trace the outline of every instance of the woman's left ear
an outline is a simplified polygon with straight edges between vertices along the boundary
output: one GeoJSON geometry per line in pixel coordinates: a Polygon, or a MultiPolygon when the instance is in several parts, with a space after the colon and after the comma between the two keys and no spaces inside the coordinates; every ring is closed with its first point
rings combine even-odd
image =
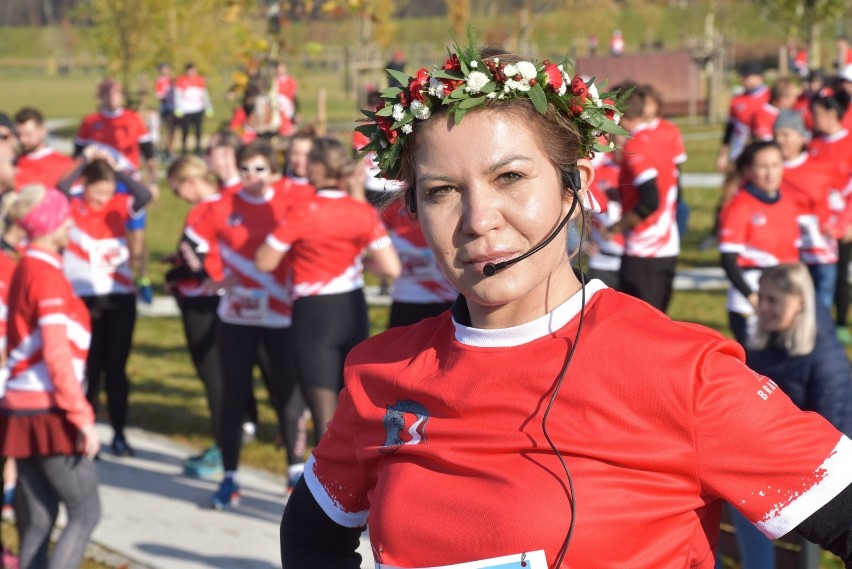
{"type": "Polygon", "coordinates": [[[578,188],[574,191],[564,192],[569,199],[565,201],[569,209],[574,199],[579,199],[580,201],[576,210],[572,217],[579,215],[586,203],[590,185],[591,185],[594,179],[594,169],[589,159],[579,159],[576,166],[580,183],[578,188]]]}

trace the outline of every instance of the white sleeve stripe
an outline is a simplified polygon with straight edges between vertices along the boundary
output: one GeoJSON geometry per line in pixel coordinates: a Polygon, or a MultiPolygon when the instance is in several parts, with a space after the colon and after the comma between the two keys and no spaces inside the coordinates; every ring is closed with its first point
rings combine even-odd
{"type": "Polygon", "coordinates": [[[292,245],[284,243],[276,238],[271,234],[266,237],[265,243],[277,251],[282,252],[288,252],[292,245]]]}
{"type": "Polygon", "coordinates": [[[775,539],[786,534],[795,528],[811,515],[829,502],[852,483],[852,441],[842,434],[839,442],[826,459],[816,470],[827,473],[817,483],[800,494],[789,503],[785,505],[780,505],[775,509],[766,514],[763,520],[754,525],[770,539],[775,539]]]}
{"type": "Polygon", "coordinates": [[[339,505],[326,491],[324,487],[314,473],[315,462],[313,456],[311,456],[305,466],[304,477],[308,487],[316,500],[325,513],[336,523],[342,526],[352,528],[366,526],[369,510],[357,512],[346,512],[339,505]]]}
{"type": "Polygon", "coordinates": [[[382,249],[391,246],[392,242],[389,236],[385,236],[377,239],[372,242],[368,245],[368,248],[373,251],[382,249]]]}
{"type": "Polygon", "coordinates": [[[70,323],[70,319],[65,314],[55,313],[57,314],[52,314],[41,317],[38,321],[39,326],[52,325],[67,325],[70,323]]]}
{"type": "Polygon", "coordinates": [[[634,186],[638,187],[647,182],[653,179],[658,177],[658,171],[654,168],[649,168],[636,176],[633,182],[634,186]]]}
{"type": "Polygon", "coordinates": [[[745,251],[745,245],[741,244],[731,243],[720,243],[718,248],[721,253],[740,253],[745,251]]]}

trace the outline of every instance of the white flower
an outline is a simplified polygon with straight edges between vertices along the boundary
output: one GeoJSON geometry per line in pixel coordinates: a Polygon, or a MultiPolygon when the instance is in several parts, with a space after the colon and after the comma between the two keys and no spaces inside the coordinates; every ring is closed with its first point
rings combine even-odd
{"type": "Polygon", "coordinates": [[[591,119],[591,115],[586,111],[585,110],[581,113],[580,118],[583,120],[587,122],[591,119]]]}
{"type": "Polygon", "coordinates": [[[476,69],[478,64],[476,64],[478,63],[474,60],[470,62],[469,67],[472,69],[476,69]]]}
{"type": "Polygon", "coordinates": [[[609,148],[611,149],[615,149],[615,145],[614,141],[610,141],[609,144],[609,148]]]}
{"type": "Polygon", "coordinates": [[[404,119],[405,115],[405,110],[402,104],[398,103],[393,106],[392,116],[394,120],[398,122],[404,119]]]}
{"type": "Polygon", "coordinates": [[[620,124],[621,114],[617,112],[616,112],[613,117],[612,120],[616,125],[619,125],[620,124]]]}
{"type": "Polygon", "coordinates": [[[567,83],[566,83],[563,78],[563,81],[557,92],[557,95],[561,97],[562,96],[566,93],[567,89],[567,83]]]}
{"type": "Polygon", "coordinates": [[[465,89],[468,93],[475,94],[480,93],[482,89],[489,81],[488,76],[481,72],[477,71],[473,71],[467,76],[466,81],[467,85],[465,89]]]}
{"type": "Polygon", "coordinates": [[[509,89],[503,89],[507,91],[510,90],[516,90],[524,92],[529,91],[530,87],[528,81],[523,80],[521,81],[516,81],[513,79],[507,79],[505,85],[509,89]]]}
{"type": "Polygon", "coordinates": [[[411,133],[413,129],[411,123],[404,124],[401,128],[402,133],[407,135],[411,133]]]}
{"type": "Polygon", "coordinates": [[[537,70],[534,64],[526,61],[520,61],[515,66],[517,70],[521,75],[524,80],[528,81],[535,78],[537,74],[537,70]]]}
{"type": "Polygon", "coordinates": [[[495,65],[499,64],[499,58],[496,58],[496,56],[493,60],[495,64],[495,65]]]}
{"type": "Polygon", "coordinates": [[[486,95],[488,99],[493,99],[498,96],[496,91],[494,91],[486,95]]]}
{"type": "Polygon", "coordinates": [[[597,107],[602,107],[602,102],[599,96],[598,91],[594,83],[588,85],[588,89],[589,95],[597,107]]]}
{"type": "Polygon", "coordinates": [[[410,110],[415,118],[423,120],[427,119],[431,116],[431,112],[429,108],[419,101],[413,100],[410,106],[410,110]]]}
{"type": "Polygon", "coordinates": [[[430,95],[435,97],[439,99],[443,99],[445,95],[445,90],[444,85],[438,78],[431,77],[430,79],[428,91],[430,95]]]}
{"type": "Polygon", "coordinates": [[[514,65],[510,64],[504,67],[504,74],[508,77],[512,77],[518,74],[518,70],[517,69],[514,65]]]}

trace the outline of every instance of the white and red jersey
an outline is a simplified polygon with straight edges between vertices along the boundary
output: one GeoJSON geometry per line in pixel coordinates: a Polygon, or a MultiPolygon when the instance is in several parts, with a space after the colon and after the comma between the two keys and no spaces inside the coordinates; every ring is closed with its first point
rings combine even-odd
{"type": "Polygon", "coordinates": [[[280,121],[279,134],[282,136],[288,136],[293,133],[293,122],[296,110],[295,103],[298,88],[297,83],[293,77],[287,76],[278,76],[275,80],[275,91],[277,99],[276,103],[280,114],[280,121]]]}
{"type": "MultiPolygon", "coordinates": [[[[213,281],[221,281],[224,277],[224,267],[219,250],[218,241],[207,242],[208,247],[199,251],[195,250],[189,242],[182,238],[178,245],[178,253],[181,263],[191,264],[196,263],[202,266],[197,267],[191,266],[190,268],[197,272],[202,269],[213,281]],[[203,261],[198,259],[203,256],[203,261]]],[[[183,235],[193,232],[192,228],[198,224],[209,212],[215,203],[221,200],[223,194],[214,194],[204,198],[190,209],[185,219],[183,235]]],[[[190,277],[176,281],[175,286],[179,295],[185,297],[216,296],[220,293],[202,288],[202,282],[195,278],[190,277]]]]}
{"type": "Polygon", "coordinates": [[[127,238],[127,224],[129,220],[141,218],[145,210],[133,214],[133,197],[127,194],[116,194],[104,207],[96,208],[87,203],[81,195],[70,199],[72,219],[74,223],[69,236],[69,245],[64,249],[63,262],[65,273],[77,296],[97,296],[111,294],[136,294],[127,238]]]}
{"type": "Polygon", "coordinates": [[[176,81],[174,86],[175,92],[175,110],[185,114],[202,112],[210,107],[210,102],[205,79],[199,75],[192,76],[182,75],[176,81]]]}
{"type": "Polygon", "coordinates": [[[90,319],[86,306],[74,293],[68,281],[63,275],[60,255],[31,245],[20,260],[14,274],[9,293],[11,309],[8,326],[8,359],[2,385],[4,393],[2,406],[14,409],[44,409],[55,406],[65,411],[69,420],[78,426],[94,423],[94,416],[81,387],[85,377],[84,371],[90,340],[90,319]],[[70,350],[70,369],[47,362],[43,334],[43,329],[49,326],[63,326],[70,350]]]}
{"type": "Polygon", "coordinates": [[[49,188],[55,187],[58,182],[74,165],[73,159],[57,152],[48,145],[43,148],[34,152],[23,154],[17,158],[17,170],[14,182],[15,188],[18,192],[23,187],[29,184],[41,184],[49,188]]]}
{"type": "Polygon", "coordinates": [[[619,200],[609,198],[616,195],[620,171],[620,166],[607,155],[598,153],[592,161],[595,171],[595,178],[590,190],[594,198],[600,206],[601,212],[593,214],[591,223],[590,242],[594,247],[588,256],[588,266],[593,269],[617,272],[620,268],[622,256],[624,252],[624,235],[620,233],[609,233],[606,229],[621,220],[622,209],[619,200]],[[605,232],[609,237],[604,237],[605,232]]]}
{"type": "Polygon", "coordinates": [[[750,127],[753,140],[767,141],[774,139],[774,125],[779,113],[779,109],[768,102],[763,105],[754,113],[750,127]]]}
{"type": "Polygon", "coordinates": [[[670,152],[674,154],[673,163],[678,166],[684,163],[688,158],[687,152],[684,144],[682,134],[678,126],[672,122],[662,118],[656,118],[649,122],[649,128],[653,131],[655,138],[661,144],[670,152]]]}
{"type": "Polygon", "coordinates": [[[367,250],[376,250],[391,246],[390,239],[374,208],[369,204],[352,199],[345,190],[323,189],[317,191],[314,199],[302,201],[290,210],[278,226],[266,239],[266,243],[277,250],[286,252],[285,261],[290,264],[292,274],[288,276],[294,299],[309,296],[345,293],[362,288],[364,284],[362,258],[367,250]]]}
{"type": "Polygon", "coordinates": [[[733,132],[728,147],[730,160],[735,160],[741,153],[752,137],[751,127],[754,116],[764,104],[768,103],[771,91],[764,85],[753,91],[747,91],[732,98],[729,109],[729,122],[733,127],[733,132]]]}
{"type": "MultiPolygon", "coordinates": [[[[721,502],[730,502],[771,538],[786,534],[852,483],[852,442],[817,414],[801,412],[774,383],[745,367],[743,348],[712,330],[694,324],[675,322],[645,303],[592,281],[586,286],[585,327],[547,424],[549,435],[570,469],[577,504],[575,532],[562,567],[629,567],[635,569],[712,569],[718,537],[721,502]]],[[[565,472],[544,436],[542,399],[550,393],[576,337],[581,303],[579,292],[548,315],[509,329],[474,329],[454,320],[449,312],[408,327],[396,328],[366,340],[349,352],[338,410],[304,470],[307,486],[326,514],[339,525],[353,528],[368,524],[376,563],[384,567],[437,567],[544,549],[550,568],[569,528],[571,511],[565,472]]]]}
{"type": "Polygon", "coordinates": [[[173,96],[173,88],[174,82],[172,77],[162,75],[157,77],[154,84],[154,90],[156,98],[160,101],[161,105],[168,103],[168,98],[173,96]]]}
{"type": "Polygon", "coordinates": [[[804,152],[794,160],[784,161],[784,172],[780,190],[784,197],[792,199],[799,209],[798,222],[800,233],[800,259],[808,265],[834,263],[838,261],[836,236],[833,230],[834,218],[829,205],[833,187],[837,178],[830,164],[822,164],[804,152]]]}
{"type": "Polygon", "coordinates": [[[836,217],[836,233],[838,237],[842,236],[852,224],[852,136],[847,129],[843,129],[833,135],[827,136],[816,136],[808,145],[810,156],[818,161],[824,168],[829,169],[837,173],[832,189],[830,201],[830,206],[836,217]]]}
{"type": "Polygon", "coordinates": [[[0,351],[6,352],[7,343],[8,298],[9,294],[9,288],[15,268],[15,261],[4,252],[0,251],[0,351]]]}
{"type": "Polygon", "coordinates": [[[402,199],[397,199],[382,211],[382,218],[401,261],[401,275],[393,282],[392,297],[394,301],[408,303],[444,303],[453,301],[459,294],[448,281],[438,266],[433,254],[426,241],[418,221],[412,218],[404,204],[402,199]]]}
{"type": "Polygon", "coordinates": [[[624,214],[632,210],[639,204],[638,187],[655,178],[659,196],[659,207],[625,234],[625,255],[637,257],[654,258],[677,256],[680,250],[680,241],[675,216],[677,196],[677,181],[675,158],[680,152],[669,136],[664,137],[648,123],[642,123],[632,130],[631,137],[624,146],[619,175],[619,194],[624,214]]]}
{"type": "Polygon", "coordinates": [[[234,324],[278,328],[288,327],[291,322],[292,303],[290,290],[284,285],[288,271],[288,263],[283,261],[273,273],[260,272],[255,265],[255,254],[269,233],[275,229],[293,203],[286,193],[269,189],[261,196],[248,195],[245,191],[224,196],[211,204],[205,215],[192,226],[187,226],[185,231],[191,240],[207,251],[218,251],[223,264],[223,274],[238,276],[238,285],[227,290],[220,301],[218,313],[222,321],[234,324]]]}
{"type": "Polygon", "coordinates": [[[101,109],[97,112],[86,116],[78,129],[74,143],[82,147],[94,143],[99,143],[110,147],[131,163],[135,168],[139,168],[141,156],[140,144],[152,141],[151,136],[143,120],[136,112],[126,109],[122,109],[112,112],[101,109]]]}

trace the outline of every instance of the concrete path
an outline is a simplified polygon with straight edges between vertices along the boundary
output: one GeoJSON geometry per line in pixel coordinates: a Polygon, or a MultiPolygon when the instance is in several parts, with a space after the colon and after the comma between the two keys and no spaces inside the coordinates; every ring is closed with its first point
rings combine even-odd
{"type": "MultiPolygon", "coordinates": [[[[108,447],[103,450],[98,465],[103,516],[92,538],[91,556],[115,567],[125,566],[129,569],[208,569],[213,568],[268,569],[280,568],[279,525],[286,501],[284,495],[285,479],[262,471],[244,468],[239,471],[242,499],[239,507],[230,511],[214,511],[202,507],[218,486],[217,481],[188,478],[182,475],[182,460],[197,451],[178,444],[163,436],[130,428],[126,435],[137,453],[135,457],[118,458],[110,454],[108,447]]],[[[364,560],[362,567],[374,568],[367,538],[365,533],[360,551],[364,560]]],[[[106,446],[112,438],[109,426],[99,425],[102,441],[106,446]]]]}

